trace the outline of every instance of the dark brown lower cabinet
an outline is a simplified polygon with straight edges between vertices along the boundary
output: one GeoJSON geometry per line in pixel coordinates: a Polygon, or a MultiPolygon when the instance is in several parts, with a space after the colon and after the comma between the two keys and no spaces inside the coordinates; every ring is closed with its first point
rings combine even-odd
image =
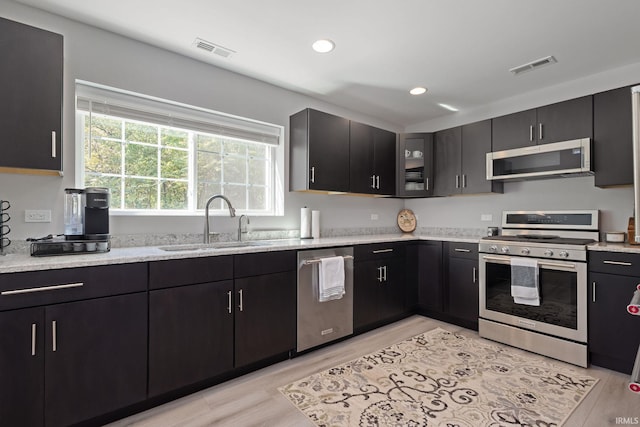
{"type": "Polygon", "coordinates": [[[478,330],[479,298],[478,268],[479,264],[477,243],[455,242],[446,242],[447,254],[447,284],[446,309],[452,322],[474,330],[478,330]]]}
{"type": "Polygon", "coordinates": [[[428,241],[419,243],[418,270],[419,302],[418,309],[421,314],[450,323],[476,330],[478,329],[479,302],[478,275],[478,252],[476,243],[428,241]]]}
{"type": "Polygon", "coordinates": [[[280,354],[286,354],[295,348],[296,332],[296,302],[295,251],[245,254],[232,256],[197,258],[154,262],[150,263],[149,328],[149,395],[153,397],[203,382],[280,354]]]}
{"type": "Polygon", "coordinates": [[[479,310],[479,298],[477,277],[478,261],[474,260],[457,258],[449,258],[448,281],[448,312],[452,316],[462,320],[465,326],[477,330],[479,310]]]}
{"type": "Polygon", "coordinates": [[[46,426],[66,426],[140,402],[146,399],[147,335],[147,293],[132,294],[56,305],[45,308],[46,329],[45,340],[45,412],[46,426]]]}
{"type": "Polygon", "coordinates": [[[10,426],[42,426],[44,421],[44,310],[39,308],[0,312],[0,424],[10,426]]]}
{"type": "Polygon", "coordinates": [[[273,356],[286,353],[295,348],[296,344],[296,277],[294,271],[281,272],[235,279],[235,367],[242,367],[273,356]]]}
{"type": "Polygon", "coordinates": [[[591,363],[628,374],[632,371],[634,362],[640,343],[640,318],[627,313],[627,307],[635,291],[639,281],[637,276],[626,276],[602,273],[590,272],[589,277],[590,284],[589,288],[588,331],[589,337],[588,341],[591,363]]]}
{"type": "Polygon", "coordinates": [[[19,310],[0,313],[0,420],[2,425],[31,426],[66,426],[143,401],[146,397],[147,335],[147,305],[145,292],[19,310]]]}
{"type": "Polygon", "coordinates": [[[149,297],[149,396],[155,396],[190,385],[229,371],[233,368],[233,311],[232,302],[233,282],[229,280],[205,283],[151,291],[149,297]]]}
{"type": "Polygon", "coordinates": [[[418,306],[420,311],[427,315],[441,314],[443,310],[443,244],[441,241],[425,241],[418,244],[418,259],[416,263],[418,271],[418,306]]]}
{"type": "Polygon", "coordinates": [[[353,303],[354,331],[359,332],[376,327],[400,317],[407,311],[406,298],[407,287],[406,282],[405,247],[397,244],[381,245],[363,245],[355,247],[354,278],[354,298],[353,303]]]}

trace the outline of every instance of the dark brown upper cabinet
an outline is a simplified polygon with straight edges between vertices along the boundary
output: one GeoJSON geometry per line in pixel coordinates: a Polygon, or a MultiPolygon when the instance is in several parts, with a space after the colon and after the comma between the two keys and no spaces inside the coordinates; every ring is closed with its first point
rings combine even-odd
{"type": "Polygon", "coordinates": [[[633,160],[631,86],[624,87],[595,94],[593,98],[594,102],[594,129],[593,158],[595,177],[595,186],[602,187],[633,184],[633,160]]]}
{"type": "Polygon", "coordinates": [[[296,191],[311,190],[349,192],[349,137],[350,127],[348,119],[311,109],[305,109],[295,114],[290,117],[290,191],[296,191]]]}
{"type": "Polygon", "coordinates": [[[394,196],[396,185],[396,133],[352,121],[348,119],[311,109],[306,109],[290,116],[290,191],[308,191],[358,193],[394,196]]]}
{"type": "Polygon", "coordinates": [[[0,172],[27,173],[47,173],[59,175],[62,170],[62,104],[63,82],[63,39],[61,35],[6,19],[0,18],[0,91],[2,98],[0,105],[0,130],[3,136],[2,151],[0,158],[0,172]]]}
{"type": "Polygon", "coordinates": [[[496,192],[500,194],[503,190],[502,183],[486,180],[486,153],[491,152],[491,119],[478,122],[436,132],[434,145],[435,161],[434,196],[446,196],[460,194],[470,194],[496,192]]]}
{"type": "Polygon", "coordinates": [[[396,154],[396,134],[388,131],[357,122],[350,121],[349,167],[350,179],[350,192],[355,193],[386,195],[394,195],[396,184],[395,162],[396,154]]]}
{"type": "Polygon", "coordinates": [[[498,151],[576,139],[593,137],[593,97],[591,95],[503,116],[492,119],[493,132],[492,141],[492,151],[498,151]]]}

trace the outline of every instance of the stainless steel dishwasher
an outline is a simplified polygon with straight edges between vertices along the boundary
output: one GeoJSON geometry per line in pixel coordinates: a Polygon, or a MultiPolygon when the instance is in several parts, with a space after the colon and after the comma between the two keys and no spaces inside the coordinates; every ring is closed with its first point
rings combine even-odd
{"type": "Polygon", "coordinates": [[[298,251],[297,257],[298,264],[297,281],[298,289],[297,296],[297,348],[298,352],[353,334],[353,247],[343,247],[338,248],[298,251]],[[345,279],[345,293],[341,299],[319,302],[318,297],[317,280],[318,268],[321,258],[339,256],[344,257],[345,279]]]}

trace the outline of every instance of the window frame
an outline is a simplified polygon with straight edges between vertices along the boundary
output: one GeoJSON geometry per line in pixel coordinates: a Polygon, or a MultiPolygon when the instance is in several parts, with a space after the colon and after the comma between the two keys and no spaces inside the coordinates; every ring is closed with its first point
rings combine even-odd
{"type": "MultiPolygon", "coordinates": [[[[267,180],[265,187],[268,196],[265,209],[255,210],[247,208],[251,187],[249,166],[252,158],[248,152],[241,156],[246,163],[244,185],[245,199],[235,207],[238,214],[247,214],[253,216],[284,216],[283,194],[284,188],[281,171],[284,163],[284,127],[231,115],[176,102],[121,90],[82,81],[76,81],[75,125],[76,131],[75,145],[76,159],[76,169],[75,180],[77,188],[84,188],[86,175],[85,164],[85,139],[89,137],[85,133],[85,117],[91,117],[92,113],[78,107],[79,92],[86,96],[84,92],[78,89],[80,84],[83,88],[95,88],[101,93],[107,91],[117,96],[134,97],[142,100],[140,106],[129,104],[127,108],[139,108],[142,113],[147,101],[153,102],[156,112],[158,105],[168,105],[166,115],[172,115],[171,108],[175,105],[182,110],[192,108],[201,124],[203,114],[211,113],[216,119],[229,117],[232,124],[244,121],[249,125],[256,123],[260,126],[268,126],[278,130],[277,144],[246,140],[224,135],[208,133],[198,129],[186,129],[182,127],[173,127],[168,123],[147,122],[133,118],[122,117],[118,115],[106,115],[122,121],[122,125],[128,121],[138,122],[155,126],[158,132],[158,140],[156,145],[152,145],[157,151],[158,156],[157,173],[155,177],[143,177],[155,180],[158,193],[157,205],[161,206],[159,181],[166,180],[160,175],[161,167],[160,159],[163,148],[175,148],[162,145],[162,129],[166,128],[188,132],[187,157],[188,166],[187,179],[187,207],[183,209],[128,209],[121,206],[110,208],[110,214],[118,216],[201,216],[205,208],[198,208],[198,204],[203,207],[206,200],[197,201],[200,185],[198,179],[198,147],[194,140],[199,135],[216,137],[228,142],[247,142],[249,147],[254,143],[266,147],[264,162],[266,168],[267,180]]],[[[228,215],[227,207],[211,205],[210,210],[211,215],[228,215]]],[[[123,179],[122,187],[128,175],[125,168],[121,165],[120,173],[112,175],[123,179]]],[[[122,152],[124,153],[127,141],[124,130],[121,135],[122,152]]],[[[120,161],[124,164],[127,160],[123,157],[120,161]]],[[[219,184],[224,187],[224,180],[219,184]]],[[[184,178],[177,181],[185,182],[184,178]]],[[[223,153],[218,154],[223,157],[223,153]]]]}

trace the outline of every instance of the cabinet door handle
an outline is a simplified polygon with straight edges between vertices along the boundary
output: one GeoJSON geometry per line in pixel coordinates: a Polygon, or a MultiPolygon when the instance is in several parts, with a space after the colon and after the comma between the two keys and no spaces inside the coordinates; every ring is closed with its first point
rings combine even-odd
{"type": "Polygon", "coordinates": [[[535,126],[531,125],[530,126],[529,138],[530,142],[533,142],[534,138],[534,127],[535,126]]]}
{"type": "Polygon", "coordinates": [[[543,138],[543,124],[541,123],[539,123],[539,140],[542,140],[543,138]]]}
{"type": "Polygon", "coordinates": [[[228,313],[231,314],[232,312],[232,292],[230,291],[227,292],[228,300],[228,305],[227,310],[228,308],[228,313]]]}
{"type": "Polygon", "coordinates": [[[595,303],[596,301],[596,283],[594,280],[592,283],[592,302],[595,303]]]}
{"type": "Polygon", "coordinates": [[[466,188],[467,186],[466,174],[462,174],[462,188],[466,188]]]}
{"type": "Polygon", "coordinates": [[[378,174],[376,177],[376,189],[380,190],[380,177],[378,174]]]}
{"type": "Polygon", "coordinates": [[[36,355],[36,331],[37,325],[34,323],[33,322],[31,329],[31,355],[34,356],[36,355]]]}
{"type": "Polygon", "coordinates": [[[395,250],[392,248],[386,248],[388,249],[373,250],[372,252],[373,254],[388,253],[392,252],[395,250]]]}
{"type": "Polygon", "coordinates": [[[376,176],[375,174],[371,176],[371,188],[374,189],[376,188],[376,182],[375,178],[376,176]]]}
{"type": "Polygon", "coordinates": [[[477,271],[476,267],[473,267],[472,282],[473,283],[475,284],[477,281],[477,271]]]}
{"type": "Polygon", "coordinates": [[[238,309],[239,307],[240,312],[243,312],[243,290],[241,289],[238,291],[239,295],[239,304],[238,309]]]}
{"type": "Polygon", "coordinates": [[[456,174],[455,179],[455,181],[456,189],[460,188],[460,179],[458,174],[456,174]]]}
{"type": "Polygon", "coordinates": [[[384,272],[383,276],[384,282],[387,282],[387,268],[386,264],[383,268],[383,272],[384,272]]]}
{"type": "Polygon", "coordinates": [[[311,183],[315,183],[315,167],[311,167],[311,171],[310,169],[311,174],[310,181],[311,183]]]}
{"type": "Polygon", "coordinates": [[[52,351],[55,352],[57,351],[57,323],[54,319],[54,321],[52,321],[52,351]]]}
{"type": "Polygon", "coordinates": [[[606,264],[624,266],[632,266],[632,263],[628,262],[604,260],[603,263],[606,264]]]}
{"type": "Polygon", "coordinates": [[[425,181],[425,190],[428,191],[429,189],[429,178],[427,177],[425,181]]]}
{"type": "Polygon", "coordinates": [[[29,293],[56,290],[73,288],[77,287],[81,287],[85,284],[81,282],[76,283],[57,285],[41,287],[12,290],[4,291],[0,293],[1,296],[13,295],[29,293]]]}
{"type": "Polygon", "coordinates": [[[459,248],[455,248],[454,250],[455,252],[459,252],[468,253],[472,251],[469,249],[459,248]]]}
{"type": "Polygon", "coordinates": [[[57,140],[56,135],[56,131],[52,131],[51,134],[51,154],[52,158],[56,158],[57,157],[56,142],[57,140]]]}
{"type": "Polygon", "coordinates": [[[379,267],[377,267],[378,275],[377,280],[381,283],[383,280],[383,275],[382,271],[383,267],[381,266],[379,267]]]}

